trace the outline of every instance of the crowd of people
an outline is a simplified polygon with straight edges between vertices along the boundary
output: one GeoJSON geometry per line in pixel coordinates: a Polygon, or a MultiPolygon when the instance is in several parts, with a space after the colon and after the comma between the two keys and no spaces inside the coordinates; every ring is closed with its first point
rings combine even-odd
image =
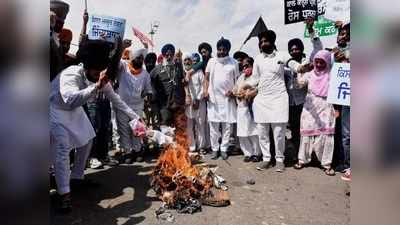
{"type": "Polygon", "coordinates": [[[255,169],[264,170],[274,167],[277,172],[283,172],[291,162],[295,169],[302,169],[314,161],[318,162],[326,175],[335,175],[335,171],[343,172],[343,180],[350,180],[350,107],[329,104],[327,100],[330,71],[334,62],[350,63],[350,24],[336,23],[338,29],[337,46],[326,49],[313,28],[314,19],[310,18],[305,22],[313,48],[310,55],[305,55],[303,42],[297,38],[288,40],[288,50],[278,50],[275,45],[277,35],[271,28],[258,34],[259,54],[252,57],[240,50],[231,55],[231,42],[223,37],[215,44],[216,57],[213,57],[213,48],[207,41],[199,44],[196,52],[182,53],[171,44],[164,45],[159,56],[155,53],[149,52],[147,44],[143,42],[143,47],[135,47],[130,40],[116,39],[115,44],[102,40],[89,40],[86,31],[88,13],[84,12],[82,29],[80,34],[79,49],[75,55],[68,53],[73,32],[63,27],[70,5],[58,0],[52,0],[50,6],[51,31],[50,36],[50,80],[51,84],[50,105],[50,125],[53,171],[61,209],[67,211],[71,209],[71,189],[84,185],[96,185],[93,181],[83,179],[87,162],[91,168],[99,168],[103,165],[115,166],[121,163],[131,163],[142,160],[148,150],[148,143],[133,134],[128,122],[138,119],[153,129],[160,129],[164,126],[174,126],[174,116],[184,112],[187,117],[187,134],[190,140],[189,151],[210,154],[211,159],[227,160],[232,150],[241,149],[244,163],[256,162],[255,169]],[[297,159],[285,159],[285,151],[290,144],[295,151],[297,159]],[[117,150],[112,158],[109,154],[109,150],[117,150]],[[70,157],[75,161],[70,170],[70,157]]]}

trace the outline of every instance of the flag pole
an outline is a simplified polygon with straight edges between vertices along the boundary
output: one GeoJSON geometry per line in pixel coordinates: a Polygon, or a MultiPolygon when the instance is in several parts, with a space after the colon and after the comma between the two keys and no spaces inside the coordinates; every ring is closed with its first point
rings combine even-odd
{"type": "Polygon", "coordinates": [[[240,52],[243,47],[244,45],[244,42],[239,49],[240,52]]]}
{"type": "Polygon", "coordinates": [[[85,0],[85,12],[87,12],[87,0],[85,0]]]}

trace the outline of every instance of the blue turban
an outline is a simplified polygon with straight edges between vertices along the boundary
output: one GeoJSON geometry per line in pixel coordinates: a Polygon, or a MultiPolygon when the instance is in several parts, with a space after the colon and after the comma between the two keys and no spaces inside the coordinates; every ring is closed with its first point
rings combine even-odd
{"type": "Polygon", "coordinates": [[[229,40],[228,39],[224,39],[222,36],[221,38],[217,43],[217,49],[222,46],[226,48],[228,52],[229,52],[231,48],[231,44],[229,40]]]}
{"type": "Polygon", "coordinates": [[[191,55],[193,61],[198,62],[200,61],[200,55],[197,53],[193,53],[192,56],[191,55]]]}
{"type": "Polygon", "coordinates": [[[171,44],[167,44],[163,46],[161,50],[162,55],[164,55],[168,52],[166,51],[171,51],[173,55],[174,53],[175,55],[175,47],[171,44]]]}

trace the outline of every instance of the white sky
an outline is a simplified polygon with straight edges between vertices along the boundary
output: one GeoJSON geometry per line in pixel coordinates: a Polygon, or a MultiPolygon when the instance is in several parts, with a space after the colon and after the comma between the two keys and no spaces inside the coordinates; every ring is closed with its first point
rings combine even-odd
{"type": "MultiPolygon", "coordinates": [[[[113,16],[125,18],[127,22],[125,29],[125,37],[133,40],[135,49],[143,46],[133,34],[131,27],[134,26],[146,34],[150,31],[150,23],[155,20],[160,21],[160,26],[154,38],[155,46],[154,51],[158,54],[162,46],[167,43],[175,44],[176,49],[180,48],[184,52],[197,52],[197,47],[201,42],[206,41],[212,45],[214,56],[216,51],[216,43],[222,36],[230,40],[232,44],[230,55],[237,51],[261,15],[268,28],[274,30],[277,34],[277,49],[283,51],[287,51],[287,42],[292,38],[297,37],[303,39],[306,54],[312,51],[312,47],[309,39],[304,39],[304,23],[299,23],[288,25],[284,25],[284,1],[278,0],[251,1],[247,0],[112,0],[88,0],[88,13],[113,16]]],[[[84,8],[84,0],[63,0],[70,4],[70,11],[66,19],[64,27],[71,29],[74,34],[73,43],[77,43],[82,24],[82,16],[84,8]]],[[[257,38],[255,37],[248,41],[241,50],[254,57],[258,53],[257,38]]],[[[325,47],[331,47],[335,45],[336,36],[322,37],[325,47]]],[[[77,51],[75,46],[71,46],[71,52],[77,51]]]]}

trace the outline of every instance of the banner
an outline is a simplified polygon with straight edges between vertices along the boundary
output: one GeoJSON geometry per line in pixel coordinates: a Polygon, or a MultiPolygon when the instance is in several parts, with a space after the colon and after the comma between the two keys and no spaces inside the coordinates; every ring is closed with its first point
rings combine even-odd
{"type": "Polygon", "coordinates": [[[284,1],[285,15],[285,24],[290,24],[305,21],[308,17],[312,17],[316,18],[317,16],[318,9],[317,4],[317,0],[286,0],[284,1]]]}
{"type": "Polygon", "coordinates": [[[88,35],[90,40],[100,39],[100,35],[104,32],[107,41],[111,42],[115,42],[115,38],[119,35],[123,40],[125,28],[126,19],[115,17],[109,16],[95,15],[91,15],[89,18],[89,30],[88,35]]]}
{"type": "Polygon", "coordinates": [[[350,22],[350,0],[329,0],[326,5],[325,18],[334,21],[342,21],[346,23],[350,22]]]}
{"type": "MultiPolygon", "coordinates": [[[[326,19],[322,16],[320,16],[317,18],[319,19],[314,22],[314,26],[313,27],[316,33],[321,37],[321,36],[325,36],[336,35],[338,30],[337,29],[335,26],[335,23],[331,21],[326,19]]],[[[304,37],[309,39],[310,35],[307,28],[305,28],[304,37]]]]}
{"type": "Polygon", "coordinates": [[[350,106],[350,98],[351,94],[350,87],[351,89],[350,80],[350,76],[351,72],[350,63],[335,63],[331,71],[329,85],[327,101],[328,102],[332,104],[343,105],[350,106]]]}

